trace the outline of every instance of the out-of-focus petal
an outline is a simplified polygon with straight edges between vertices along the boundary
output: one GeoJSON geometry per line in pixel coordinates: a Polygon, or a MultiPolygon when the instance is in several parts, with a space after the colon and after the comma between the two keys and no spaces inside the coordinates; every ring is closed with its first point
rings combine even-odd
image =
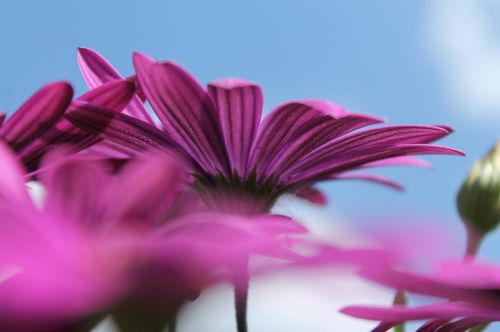
{"type": "Polygon", "coordinates": [[[0,204],[0,273],[5,277],[0,282],[0,331],[54,331],[73,321],[98,312],[113,301],[123,284],[113,277],[109,265],[105,271],[97,263],[112,252],[100,257],[93,257],[89,250],[91,242],[81,233],[60,220],[42,214],[30,205],[8,204],[0,204]]]}
{"type": "Polygon", "coordinates": [[[6,114],[4,112],[0,112],[0,127],[2,126],[6,117],[6,114]]]}
{"type": "Polygon", "coordinates": [[[341,309],[342,313],[359,318],[391,322],[401,322],[426,319],[453,319],[457,317],[470,317],[481,318],[485,321],[494,320],[500,320],[500,314],[496,308],[490,308],[463,302],[446,302],[411,308],[399,306],[389,307],[352,306],[341,309]]]}
{"type": "Polygon", "coordinates": [[[323,192],[310,186],[306,186],[308,187],[302,187],[292,193],[296,196],[312,203],[316,204],[320,206],[325,206],[327,203],[327,199],[323,192]]]}
{"type": "Polygon", "coordinates": [[[262,112],[263,102],[262,92],[259,86],[253,83],[237,79],[224,79],[209,84],[208,91],[215,105],[219,119],[223,136],[229,159],[231,170],[237,172],[241,178],[246,178],[247,174],[247,165],[250,153],[250,150],[256,135],[262,112]]]}
{"type": "Polygon", "coordinates": [[[61,116],[65,111],[71,100],[73,93],[72,87],[67,82],[56,82],[47,85],[40,89],[23,104],[3,125],[0,129],[0,136],[12,146],[16,150],[22,148],[34,138],[41,134],[51,127],[61,116]]]}
{"type": "Polygon", "coordinates": [[[92,227],[101,219],[102,210],[101,209],[106,188],[106,174],[103,166],[97,161],[86,159],[80,156],[70,156],[64,151],[59,150],[47,155],[47,157],[43,162],[51,167],[46,167],[44,171],[40,173],[40,178],[45,187],[47,193],[44,206],[44,210],[68,219],[80,222],[84,225],[92,227]]]}
{"type": "Polygon", "coordinates": [[[148,227],[165,221],[170,209],[173,209],[178,195],[180,194],[182,181],[184,173],[179,162],[163,154],[140,157],[136,160],[131,162],[122,169],[115,182],[109,189],[108,193],[109,195],[108,200],[114,202],[112,206],[110,206],[105,218],[109,222],[124,222],[129,221],[141,223],[149,223],[148,227]]]}
{"type": "Polygon", "coordinates": [[[0,142],[0,200],[5,201],[13,201],[30,202],[30,199],[26,189],[25,180],[25,175],[21,165],[20,165],[16,156],[12,152],[4,143],[0,142]]]}

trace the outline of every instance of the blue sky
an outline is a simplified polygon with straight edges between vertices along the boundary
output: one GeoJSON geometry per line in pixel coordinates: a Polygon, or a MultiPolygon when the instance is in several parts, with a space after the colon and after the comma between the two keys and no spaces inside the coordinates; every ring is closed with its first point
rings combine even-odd
{"type": "MultiPolygon", "coordinates": [[[[103,54],[124,74],[132,74],[131,51],[138,50],[159,58],[175,59],[186,66],[203,82],[226,76],[242,77],[259,82],[264,88],[266,110],[287,100],[307,98],[330,99],[352,111],[373,114],[387,119],[391,123],[446,124],[453,126],[457,132],[442,142],[467,152],[467,157],[432,157],[433,169],[392,169],[381,172],[399,180],[407,187],[407,192],[400,194],[367,184],[350,182],[324,184],[334,209],[354,220],[370,223],[370,216],[398,211],[403,223],[406,216],[418,214],[440,220],[455,232],[461,232],[454,206],[455,193],[472,162],[486,152],[497,138],[500,127],[500,102],[494,89],[500,89],[500,43],[500,26],[493,19],[500,10],[499,1],[442,1],[439,6],[430,1],[413,0],[360,1],[304,0],[242,1],[224,0],[140,1],[18,1],[0,1],[0,32],[2,47],[0,66],[0,108],[11,112],[31,93],[45,82],[61,79],[69,80],[79,94],[86,90],[76,64],[76,47],[83,46],[92,48],[103,54]]],[[[500,235],[493,235],[484,247],[484,257],[495,257],[500,235]]]]}

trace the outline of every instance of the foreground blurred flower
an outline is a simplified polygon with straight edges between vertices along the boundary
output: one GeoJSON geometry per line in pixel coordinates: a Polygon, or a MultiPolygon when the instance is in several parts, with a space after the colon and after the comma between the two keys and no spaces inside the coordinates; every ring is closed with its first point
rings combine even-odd
{"type": "Polygon", "coordinates": [[[286,217],[274,216],[247,218],[211,213],[186,214],[179,210],[182,173],[178,163],[164,156],[143,158],[130,163],[117,175],[112,175],[105,163],[78,156],[64,157],[62,151],[53,153],[45,162],[52,165],[38,175],[47,192],[41,211],[35,207],[25,189],[23,173],[14,157],[4,145],[0,145],[0,228],[0,331],[68,331],[75,324],[94,315],[113,311],[116,319],[124,331],[160,331],[168,318],[182,302],[195,296],[206,284],[238,275],[239,262],[255,252],[280,258],[288,254],[285,241],[278,240],[283,233],[301,233],[305,230],[286,217]],[[62,160],[56,164],[51,159],[62,160]]]}
{"type": "Polygon", "coordinates": [[[67,82],[56,82],[45,85],[31,97],[3,123],[6,114],[0,114],[0,139],[8,144],[17,154],[29,171],[35,171],[43,155],[51,148],[62,145],[70,145],[75,152],[89,147],[101,140],[79,129],[63,117],[64,113],[86,108],[92,105],[92,109],[101,108],[117,111],[121,111],[129,102],[134,95],[134,82],[115,80],[81,96],[72,102],[73,89],[67,82]]]}
{"type": "Polygon", "coordinates": [[[500,301],[498,294],[500,287],[500,267],[490,264],[473,262],[468,260],[464,262],[452,262],[442,263],[432,275],[425,275],[408,272],[381,265],[364,270],[363,275],[369,279],[384,285],[412,293],[445,299],[448,301],[414,308],[399,306],[388,308],[365,306],[353,306],[342,309],[343,313],[359,318],[382,321],[380,325],[372,331],[386,331],[406,321],[421,320],[429,320],[417,331],[457,331],[455,332],[466,331],[473,327],[500,320],[500,301]]]}
{"type": "MultiPolygon", "coordinates": [[[[263,100],[261,88],[253,83],[237,79],[226,79],[210,83],[206,92],[190,74],[179,66],[170,62],[156,62],[144,55],[135,53],[134,63],[140,87],[163,125],[163,130],[137,118],[115,112],[85,109],[68,114],[68,119],[76,125],[92,133],[128,148],[140,151],[175,148],[190,161],[194,178],[192,184],[210,205],[215,205],[218,200],[245,197],[257,203],[257,212],[268,211],[283,192],[290,192],[321,202],[324,198],[310,186],[319,181],[334,179],[364,179],[399,188],[398,184],[373,175],[348,173],[353,170],[364,167],[391,165],[421,165],[423,161],[407,156],[422,154],[463,154],[455,149],[428,144],[449,134],[452,130],[443,126],[390,126],[359,131],[355,130],[383,121],[370,116],[349,113],[344,109],[327,101],[313,100],[290,102],[277,107],[261,122],[263,100]]],[[[92,87],[121,76],[101,57],[89,49],[79,49],[79,63],[87,83],[92,87]]]]}
{"type": "Polygon", "coordinates": [[[467,228],[468,236],[468,243],[467,254],[474,255],[478,249],[481,241],[486,234],[494,230],[500,222],[500,143],[497,143],[482,160],[476,162],[470,171],[457,196],[457,204],[460,215],[467,228]]]}

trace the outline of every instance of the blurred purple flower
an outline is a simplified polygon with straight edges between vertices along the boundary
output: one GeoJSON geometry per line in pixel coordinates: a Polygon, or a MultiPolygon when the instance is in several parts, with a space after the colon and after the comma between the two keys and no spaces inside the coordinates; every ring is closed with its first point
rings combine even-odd
{"type": "MultiPolygon", "coordinates": [[[[362,127],[383,122],[377,118],[365,115],[349,113],[339,106],[325,100],[309,100],[289,102],[279,106],[261,121],[263,102],[262,91],[257,84],[238,79],[225,79],[209,83],[207,92],[186,70],[171,62],[157,62],[144,55],[135,53],[134,62],[140,88],[163,125],[162,130],[154,125],[136,96],[127,114],[87,109],[67,114],[70,121],[93,134],[131,149],[141,151],[175,147],[191,162],[196,187],[208,201],[244,196],[259,202],[261,210],[268,210],[282,193],[291,192],[318,202],[324,201],[323,196],[309,186],[319,181],[335,179],[364,179],[400,189],[399,185],[391,181],[374,175],[348,172],[360,168],[388,165],[422,165],[422,161],[408,156],[422,154],[447,154],[462,155],[460,151],[446,147],[428,144],[449,134],[451,129],[444,126],[389,126],[358,131],[362,127]]],[[[114,68],[95,52],[87,49],[79,49],[79,65],[90,88],[121,77],[114,68]]]]}
{"type": "Polygon", "coordinates": [[[404,322],[418,320],[428,320],[418,331],[466,331],[475,326],[485,323],[500,321],[500,300],[498,293],[500,286],[500,268],[494,265],[467,260],[463,262],[443,262],[433,274],[427,275],[413,273],[382,265],[366,267],[362,273],[366,277],[383,285],[417,294],[445,299],[448,301],[416,307],[395,306],[386,308],[369,306],[353,306],[342,309],[343,313],[359,318],[382,321],[380,325],[372,331],[386,331],[404,322]]]}
{"type": "Polygon", "coordinates": [[[179,195],[183,189],[181,165],[170,158],[163,156],[145,156],[128,164],[117,174],[113,174],[105,162],[76,155],[68,156],[61,150],[49,154],[44,163],[49,164],[38,175],[46,191],[41,210],[34,206],[25,188],[25,175],[15,157],[6,146],[0,144],[0,284],[0,331],[65,331],[81,320],[113,308],[130,308],[130,303],[146,312],[161,315],[166,320],[170,312],[187,299],[194,297],[200,289],[209,283],[238,274],[239,262],[255,252],[276,257],[288,257],[287,240],[280,237],[286,234],[304,233],[304,229],[287,217],[271,216],[248,218],[211,213],[187,214],[179,209],[179,195]]]}

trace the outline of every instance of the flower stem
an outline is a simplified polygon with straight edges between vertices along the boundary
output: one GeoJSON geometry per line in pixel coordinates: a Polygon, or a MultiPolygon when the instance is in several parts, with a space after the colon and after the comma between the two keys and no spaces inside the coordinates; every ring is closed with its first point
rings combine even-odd
{"type": "Polygon", "coordinates": [[[237,332],[248,332],[247,321],[247,306],[248,298],[249,282],[248,259],[245,259],[240,268],[236,271],[235,276],[233,282],[235,294],[235,308],[236,314],[237,332]]]}
{"type": "MultiPolygon", "coordinates": [[[[406,306],[408,301],[407,298],[406,292],[402,290],[397,290],[393,300],[393,305],[406,306]]],[[[393,331],[396,332],[404,332],[405,330],[405,326],[403,322],[395,327],[393,331]]]]}
{"type": "Polygon", "coordinates": [[[465,256],[466,257],[472,258],[476,256],[482,242],[484,235],[479,232],[472,227],[471,226],[467,226],[466,233],[467,231],[467,240],[465,256]]]}
{"type": "Polygon", "coordinates": [[[178,310],[175,310],[171,315],[167,323],[168,331],[169,332],[176,332],[177,324],[178,310]]]}

